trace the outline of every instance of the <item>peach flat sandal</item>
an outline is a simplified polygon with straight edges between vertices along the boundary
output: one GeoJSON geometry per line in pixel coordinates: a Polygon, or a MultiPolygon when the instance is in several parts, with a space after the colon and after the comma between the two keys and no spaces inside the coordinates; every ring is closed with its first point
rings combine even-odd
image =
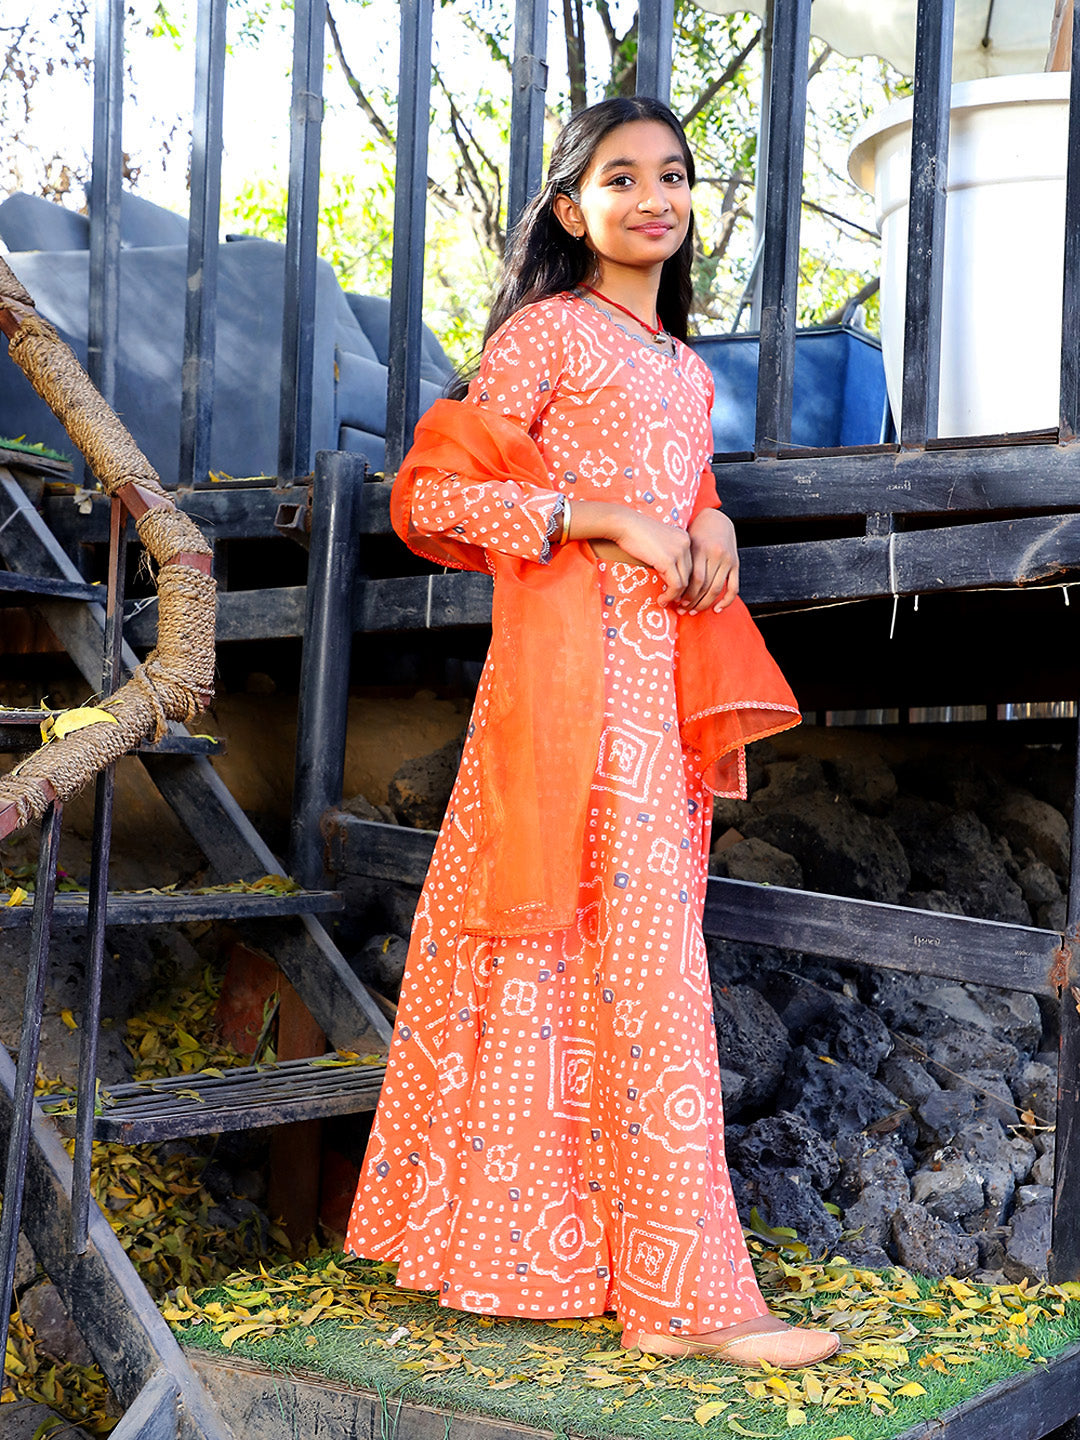
{"type": "Polygon", "coordinates": [[[719,1360],[760,1369],[766,1366],[788,1369],[801,1368],[819,1363],[833,1356],[839,1350],[840,1340],[833,1332],[791,1326],[769,1314],[716,1331],[682,1337],[664,1334],[623,1332],[621,1343],[627,1349],[637,1348],[646,1353],[681,1358],[692,1356],[710,1356],[719,1360]]]}

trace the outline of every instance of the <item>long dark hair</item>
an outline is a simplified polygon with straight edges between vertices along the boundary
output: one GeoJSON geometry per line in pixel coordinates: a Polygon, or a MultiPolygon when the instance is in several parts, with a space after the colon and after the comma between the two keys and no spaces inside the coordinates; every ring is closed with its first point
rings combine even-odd
{"type": "MultiPolygon", "coordinates": [[[[640,96],[608,98],[575,114],[558,136],[551,154],[546,182],[524,210],[510,238],[505,266],[484,333],[484,344],[513,314],[527,305],[588,282],[593,268],[593,255],[583,240],[572,237],[558,220],[554,207],[555,197],[562,193],[578,204],[581,184],[601,141],[616,127],[640,120],[657,121],[667,126],[677,138],[691,187],[695,181],[695,165],[682,125],[669,107],[653,97],[640,96]]],[[[692,214],[688,231],[678,251],[663,263],[657,299],[658,319],[670,333],[685,341],[688,337],[688,320],[692,294],[691,269],[693,253],[694,224],[692,214]]],[[[455,379],[448,393],[459,398],[467,387],[467,372],[475,370],[475,363],[455,379]]]]}

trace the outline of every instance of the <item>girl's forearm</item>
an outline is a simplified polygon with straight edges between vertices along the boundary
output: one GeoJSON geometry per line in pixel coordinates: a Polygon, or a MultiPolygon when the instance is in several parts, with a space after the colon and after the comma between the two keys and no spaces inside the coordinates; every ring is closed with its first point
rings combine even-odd
{"type": "Polygon", "coordinates": [[[622,537],[628,515],[632,513],[631,507],[619,503],[596,501],[580,501],[570,498],[570,520],[566,538],[576,540],[606,539],[616,541],[622,537]]]}

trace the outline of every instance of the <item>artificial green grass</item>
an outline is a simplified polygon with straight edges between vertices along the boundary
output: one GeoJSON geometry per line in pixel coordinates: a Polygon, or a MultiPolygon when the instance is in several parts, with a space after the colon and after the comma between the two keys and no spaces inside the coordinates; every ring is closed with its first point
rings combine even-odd
{"type": "Polygon", "coordinates": [[[770,1308],[790,1320],[838,1329],[845,1341],[839,1357],[805,1371],[761,1373],[704,1359],[662,1360],[619,1349],[617,1324],[609,1318],[548,1322],[495,1319],[440,1308],[431,1296],[393,1289],[391,1268],[332,1256],[256,1276],[241,1276],[193,1298],[181,1291],[165,1312],[184,1345],[234,1355],[274,1371],[299,1372],[378,1393],[392,1413],[402,1401],[495,1417],[562,1435],[667,1440],[699,1433],[777,1437],[798,1429],[807,1440],[889,1440],[1011,1376],[1042,1364],[1080,1339],[1080,1286],[975,1287],[955,1280],[930,1281],[899,1271],[871,1272],[842,1263],[795,1263],[754,1243],[755,1261],[770,1308]]]}

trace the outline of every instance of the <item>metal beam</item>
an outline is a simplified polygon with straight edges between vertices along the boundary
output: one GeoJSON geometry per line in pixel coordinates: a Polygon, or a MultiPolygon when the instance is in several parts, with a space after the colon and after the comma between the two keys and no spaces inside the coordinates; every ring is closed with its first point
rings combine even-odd
{"type": "Polygon", "coordinates": [[[638,23],[638,48],[635,90],[637,94],[655,97],[667,105],[670,101],[672,70],[672,47],[674,20],[674,0],[639,0],[638,23]]]}
{"type": "Polygon", "coordinates": [[[92,170],[89,197],[90,244],[89,251],[88,374],[109,405],[115,398],[119,319],[119,267],[121,212],[124,0],[97,0],[95,15],[95,37],[92,170]]]}
{"type": "Polygon", "coordinates": [[[286,482],[311,470],[311,420],[315,327],[317,240],[320,166],[325,13],[325,0],[295,0],[291,117],[289,189],[284,276],[284,299],[279,426],[279,476],[286,482]]]}
{"type": "Polygon", "coordinates": [[[810,26],[810,0],[775,0],[771,83],[769,94],[770,129],[765,210],[765,239],[762,264],[760,338],[755,437],[755,449],[762,454],[770,453],[790,440],[792,407],[803,162],[810,26]]]}
{"type": "Polygon", "coordinates": [[[428,142],[433,0],[401,0],[399,87],[387,404],[385,468],[388,475],[397,472],[419,416],[428,142]]]}
{"type": "Polygon", "coordinates": [[[290,838],[290,871],[304,886],[317,887],[325,883],[324,841],[319,827],[323,813],[342,801],[353,623],[353,593],[356,577],[357,536],[360,501],[366,467],[361,457],[340,452],[319,452],[316,462],[297,724],[297,735],[290,838]]]}
{"type": "Polygon", "coordinates": [[[937,434],[940,363],[940,346],[952,64],[954,0],[919,0],[917,17],[908,234],[901,427],[900,438],[902,448],[918,448],[937,434]]]}
{"type": "Polygon", "coordinates": [[[1080,431],[1080,19],[1074,19],[1072,26],[1071,49],[1072,59],[1070,90],[1066,194],[1060,411],[1060,435],[1063,440],[1074,439],[1080,431]]]}
{"type": "Polygon", "coordinates": [[[189,220],[178,478],[181,487],[206,479],[208,473],[214,387],[220,191],[227,0],[199,0],[196,39],[196,75],[192,131],[191,196],[189,220]]]}
{"type": "Polygon", "coordinates": [[[543,138],[548,67],[546,61],[549,14],[548,0],[516,0],[515,11],[507,217],[507,235],[509,240],[525,206],[540,187],[542,178],[543,138]]]}

